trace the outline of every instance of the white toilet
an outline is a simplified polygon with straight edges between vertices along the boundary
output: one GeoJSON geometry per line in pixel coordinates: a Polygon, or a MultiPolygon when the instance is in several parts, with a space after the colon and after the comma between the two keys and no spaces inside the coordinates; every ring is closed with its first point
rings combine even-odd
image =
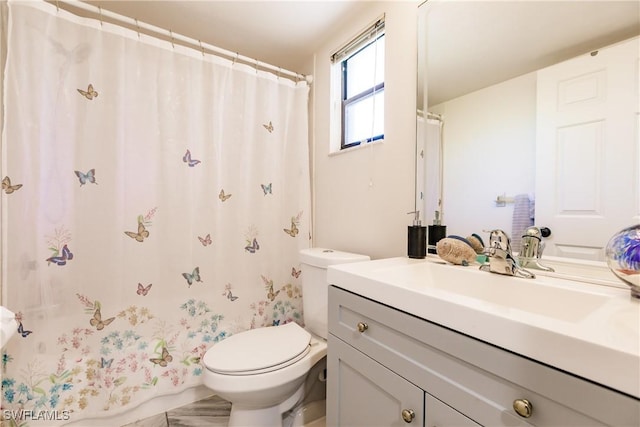
{"type": "MultiPolygon", "coordinates": [[[[308,373],[317,363],[325,363],[327,330],[328,284],[326,280],[326,268],[330,265],[370,260],[368,256],[317,248],[300,250],[302,277],[303,309],[305,329],[293,322],[279,326],[258,328],[232,335],[208,350],[202,361],[206,368],[203,374],[204,384],[216,394],[232,403],[229,427],[283,426],[283,414],[292,409],[304,399],[308,373]]],[[[324,368],[317,376],[323,377],[324,368]]],[[[320,381],[316,377],[309,380],[320,381]]]]}

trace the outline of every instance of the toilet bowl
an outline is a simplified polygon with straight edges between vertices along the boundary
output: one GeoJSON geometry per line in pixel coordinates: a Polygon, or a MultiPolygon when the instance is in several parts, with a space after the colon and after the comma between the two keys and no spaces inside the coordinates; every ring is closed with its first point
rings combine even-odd
{"type": "Polygon", "coordinates": [[[283,413],[292,410],[303,401],[308,374],[314,366],[324,362],[326,355],[328,284],[326,280],[326,269],[329,265],[370,260],[367,256],[319,248],[313,248],[300,251],[305,329],[293,322],[278,326],[258,328],[232,335],[209,349],[205,354],[202,361],[205,368],[203,375],[204,384],[216,394],[232,403],[228,427],[283,426],[283,413]]]}
{"type": "Polygon", "coordinates": [[[282,424],[282,414],[291,409],[302,400],[304,384],[308,371],[326,355],[326,342],[318,337],[314,337],[294,322],[280,326],[256,329],[231,336],[217,345],[221,346],[233,337],[238,338],[223,349],[230,357],[236,346],[254,357],[261,362],[252,369],[248,365],[242,366],[242,360],[235,366],[231,359],[226,373],[219,369],[222,360],[213,360],[217,352],[206,353],[203,362],[207,369],[203,383],[221,397],[233,403],[228,426],[277,426],[282,424]],[[304,333],[308,337],[302,349],[295,348],[287,357],[286,352],[280,351],[280,361],[273,357],[271,350],[276,349],[279,344],[290,338],[294,341],[299,340],[304,333]],[[267,338],[260,335],[267,335],[275,340],[270,348],[261,345],[267,338]],[[261,363],[265,356],[276,362],[269,364],[261,363]],[[266,329],[275,333],[262,334],[266,329]]]}

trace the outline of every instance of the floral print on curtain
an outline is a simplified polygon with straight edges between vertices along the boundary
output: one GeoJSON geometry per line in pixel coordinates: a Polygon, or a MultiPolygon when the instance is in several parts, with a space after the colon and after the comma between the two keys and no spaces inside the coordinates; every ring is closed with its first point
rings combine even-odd
{"type": "MultiPolygon", "coordinates": [[[[307,133],[307,83],[297,83],[120,28],[74,16],[43,2],[9,2],[8,60],[4,77],[5,117],[2,145],[2,199],[3,251],[2,304],[18,314],[19,334],[2,350],[2,409],[69,412],[71,421],[120,413],[154,397],[177,392],[201,384],[201,359],[208,348],[230,335],[251,328],[278,325],[293,321],[303,324],[298,251],[309,246],[310,192],[307,133]]],[[[51,425],[51,420],[26,420],[34,424],[51,425]]]]}

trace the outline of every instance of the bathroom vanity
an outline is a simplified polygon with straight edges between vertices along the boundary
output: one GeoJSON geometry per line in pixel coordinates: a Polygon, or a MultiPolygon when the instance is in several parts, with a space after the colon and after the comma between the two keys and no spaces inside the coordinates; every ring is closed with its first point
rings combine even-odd
{"type": "Polygon", "coordinates": [[[330,268],[328,361],[327,426],[388,426],[409,424],[423,426],[597,426],[640,426],[640,301],[631,300],[627,290],[544,277],[529,280],[481,272],[475,267],[444,266],[436,259],[416,260],[393,258],[330,268]]]}

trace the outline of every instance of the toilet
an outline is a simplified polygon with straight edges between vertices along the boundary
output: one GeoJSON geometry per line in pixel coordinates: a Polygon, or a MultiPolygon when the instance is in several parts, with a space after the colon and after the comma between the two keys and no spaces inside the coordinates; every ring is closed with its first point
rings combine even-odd
{"type": "Polygon", "coordinates": [[[303,302],[304,328],[293,322],[278,326],[259,328],[245,331],[231,336],[210,348],[205,354],[202,361],[205,368],[203,375],[204,385],[216,394],[232,403],[229,427],[283,426],[283,415],[287,413],[288,425],[323,425],[323,420],[305,420],[302,424],[296,415],[300,415],[320,412],[315,408],[324,408],[324,402],[312,402],[307,409],[300,405],[305,402],[305,392],[313,388],[310,384],[325,380],[328,301],[328,284],[326,278],[326,268],[331,265],[370,260],[368,256],[319,248],[300,250],[303,302]]]}

